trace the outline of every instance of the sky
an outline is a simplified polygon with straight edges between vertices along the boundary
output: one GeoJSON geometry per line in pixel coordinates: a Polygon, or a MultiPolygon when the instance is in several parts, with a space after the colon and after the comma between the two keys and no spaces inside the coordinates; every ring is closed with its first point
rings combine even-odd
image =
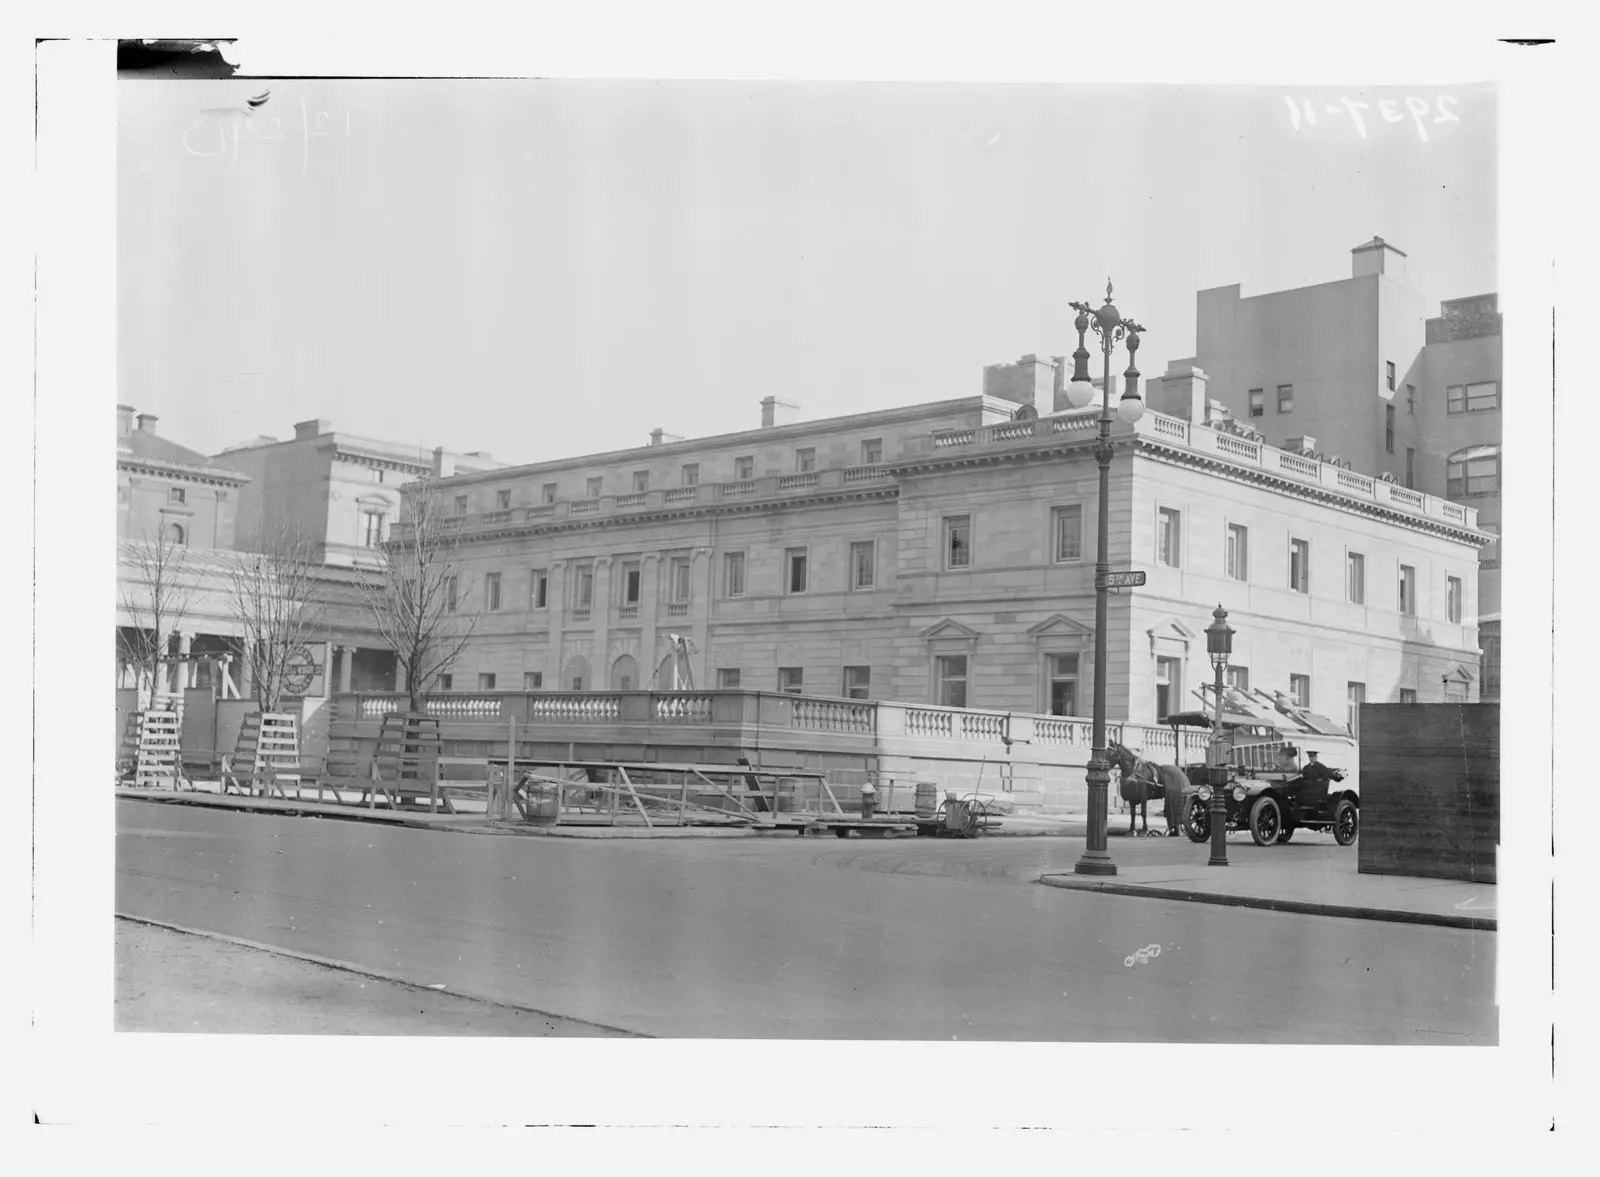
{"type": "Polygon", "coordinates": [[[118,83],[118,400],[159,416],[163,435],[209,454],[259,435],[290,437],[295,421],[325,417],[339,431],[526,462],[645,444],[653,427],[692,437],[756,427],[764,395],[796,402],[806,420],[979,393],[983,365],[1073,350],[1071,299],[1100,301],[1110,276],[1119,307],[1146,327],[1140,367],[1151,377],[1194,351],[1196,290],[1239,283],[1244,296],[1349,277],[1351,248],[1379,235],[1408,253],[1410,281],[1429,302],[1496,290],[1496,98],[1492,86],[1296,87],[261,79],[118,83]]]}

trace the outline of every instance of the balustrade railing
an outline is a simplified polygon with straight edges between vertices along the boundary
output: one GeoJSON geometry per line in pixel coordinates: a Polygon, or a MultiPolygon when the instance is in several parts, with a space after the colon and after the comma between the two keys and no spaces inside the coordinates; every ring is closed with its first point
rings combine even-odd
{"type": "Polygon", "coordinates": [[[818,485],[818,474],[814,472],[807,472],[781,476],[777,480],[777,488],[781,491],[787,491],[814,487],[818,485]]]}
{"type": "Polygon", "coordinates": [[[950,711],[937,711],[908,706],[905,715],[905,727],[908,735],[938,738],[950,738],[955,731],[954,713],[950,711]]]}
{"type": "Polygon", "coordinates": [[[871,734],[876,730],[876,705],[869,702],[820,699],[801,696],[795,699],[792,710],[792,727],[809,730],[871,734]]]}
{"type": "Polygon", "coordinates": [[[527,695],[526,714],[529,720],[605,723],[619,721],[621,714],[620,695],[595,692],[535,692],[527,695]]]}
{"type": "Polygon", "coordinates": [[[843,482],[847,484],[860,482],[886,479],[890,477],[890,472],[882,466],[873,464],[845,468],[843,472],[843,482]]]}
{"type": "Polygon", "coordinates": [[[555,511],[555,504],[549,503],[525,507],[524,512],[525,519],[530,520],[553,515],[555,511]]]}
{"type": "Polygon", "coordinates": [[[484,525],[497,525],[512,522],[512,511],[507,509],[484,512],[481,518],[484,525]]]}
{"type": "Polygon", "coordinates": [[[663,497],[665,502],[675,502],[694,501],[698,495],[698,485],[670,488],[665,491],[663,497]]]}
{"type": "Polygon", "coordinates": [[[619,606],[618,612],[619,619],[624,620],[636,620],[639,616],[640,608],[638,604],[627,604],[619,606]]]}
{"type": "Polygon", "coordinates": [[[630,509],[645,506],[647,502],[647,493],[641,492],[621,494],[614,497],[614,504],[617,509],[630,509]]]}
{"type": "Polygon", "coordinates": [[[501,714],[501,699],[495,696],[461,695],[443,695],[429,698],[426,702],[427,714],[443,717],[472,718],[495,718],[501,714]]]}
{"type": "Polygon", "coordinates": [[[586,606],[581,606],[572,608],[572,617],[575,622],[583,622],[591,620],[592,612],[592,607],[586,606]]]}
{"type": "Polygon", "coordinates": [[[720,490],[722,497],[727,498],[747,497],[756,493],[758,483],[755,479],[721,483],[720,490]]]}
{"type": "Polygon", "coordinates": [[[598,499],[582,499],[569,502],[569,515],[580,515],[595,514],[599,512],[602,502],[598,499]]]}
{"type": "Polygon", "coordinates": [[[709,723],[712,718],[712,695],[704,693],[673,693],[653,696],[651,713],[656,720],[668,723],[709,723]]]}
{"type": "Polygon", "coordinates": [[[667,606],[667,616],[670,618],[680,618],[689,616],[690,607],[690,603],[686,602],[669,602],[667,606]]]}

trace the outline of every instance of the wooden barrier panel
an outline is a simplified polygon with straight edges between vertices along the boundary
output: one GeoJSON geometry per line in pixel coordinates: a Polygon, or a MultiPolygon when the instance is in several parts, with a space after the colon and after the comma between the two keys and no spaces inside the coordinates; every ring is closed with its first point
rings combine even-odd
{"type": "Polygon", "coordinates": [[[1499,710],[1497,704],[1445,704],[1363,704],[1360,715],[1360,833],[1358,843],[1358,870],[1363,873],[1407,875],[1495,883],[1499,836],[1499,710]]]}

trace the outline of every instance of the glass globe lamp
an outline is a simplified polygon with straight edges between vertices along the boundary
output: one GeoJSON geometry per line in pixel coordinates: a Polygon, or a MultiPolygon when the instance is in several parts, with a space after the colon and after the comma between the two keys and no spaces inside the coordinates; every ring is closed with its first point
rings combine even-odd
{"type": "Polygon", "coordinates": [[[1144,412],[1144,404],[1141,398],[1130,392],[1123,395],[1119,402],[1117,413],[1123,421],[1129,424],[1134,424],[1141,418],[1144,412]]]}
{"type": "Polygon", "coordinates": [[[1093,400],[1097,391],[1093,384],[1084,380],[1073,380],[1066,385],[1065,392],[1068,403],[1073,409],[1081,409],[1089,405],[1093,400]]]}

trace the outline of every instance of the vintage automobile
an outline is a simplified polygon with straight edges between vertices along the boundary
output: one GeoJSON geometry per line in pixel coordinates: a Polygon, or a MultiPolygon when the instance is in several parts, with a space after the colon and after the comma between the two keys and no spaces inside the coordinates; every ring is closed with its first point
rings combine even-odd
{"type": "MultiPolygon", "coordinates": [[[[1303,749],[1287,738],[1284,726],[1263,727],[1261,713],[1224,712],[1224,721],[1213,737],[1216,752],[1228,765],[1224,799],[1229,831],[1249,831],[1258,846],[1290,841],[1296,829],[1331,830],[1340,846],[1349,846],[1357,836],[1359,820],[1359,788],[1349,770],[1319,762],[1317,749],[1303,749]]],[[[1183,765],[1190,782],[1182,808],[1184,830],[1193,842],[1202,843],[1210,838],[1212,788],[1207,764],[1183,765]]],[[[1354,743],[1304,725],[1290,731],[1303,743],[1320,743],[1336,753],[1353,754],[1354,743]]],[[[1164,721],[1174,727],[1174,747],[1182,747],[1179,727],[1213,728],[1212,718],[1203,712],[1185,712],[1168,715],[1164,721]]]]}

